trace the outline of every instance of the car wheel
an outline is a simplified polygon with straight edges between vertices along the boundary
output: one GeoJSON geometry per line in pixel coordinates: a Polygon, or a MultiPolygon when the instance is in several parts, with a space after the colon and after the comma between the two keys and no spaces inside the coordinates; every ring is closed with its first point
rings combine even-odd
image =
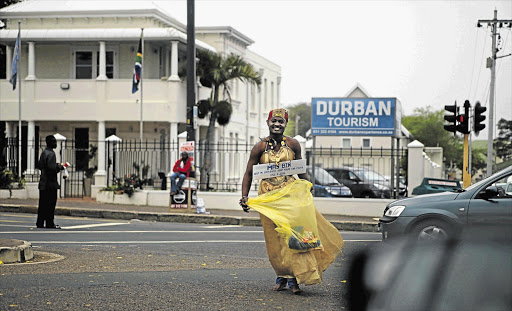
{"type": "Polygon", "coordinates": [[[417,224],[414,228],[413,232],[415,237],[420,241],[437,241],[444,240],[448,239],[451,235],[451,230],[446,222],[435,219],[431,219],[429,220],[425,220],[417,224]]]}

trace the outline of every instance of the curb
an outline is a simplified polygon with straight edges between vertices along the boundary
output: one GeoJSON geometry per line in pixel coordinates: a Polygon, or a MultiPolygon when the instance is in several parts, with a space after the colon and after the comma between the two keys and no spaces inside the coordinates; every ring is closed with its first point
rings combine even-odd
{"type": "Polygon", "coordinates": [[[0,264],[17,263],[22,263],[33,258],[34,254],[31,243],[24,241],[20,240],[8,239],[0,239],[0,264]]]}
{"type": "MultiPolygon", "coordinates": [[[[146,221],[169,222],[184,223],[207,224],[238,225],[247,226],[262,226],[259,217],[248,217],[228,216],[176,213],[166,213],[136,212],[128,211],[119,211],[92,209],[85,209],[66,207],[57,207],[55,211],[55,215],[79,217],[99,218],[129,220],[136,219],[146,221]]],[[[378,227],[376,223],[366,222],[330,221],[338,230],[372,232],[378,232],[378,227]]],[[[29,205],[0,205],[0,212],[25,213],[37,214],[37,207],[29,205]]]]}

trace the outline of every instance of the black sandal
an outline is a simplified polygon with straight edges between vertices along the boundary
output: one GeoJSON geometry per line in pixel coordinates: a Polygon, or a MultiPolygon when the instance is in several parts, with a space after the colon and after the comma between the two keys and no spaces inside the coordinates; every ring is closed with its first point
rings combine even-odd
{"type": "Polygon", "coordinates": [[[282,291],[286,289],[287,282],[286,281],[275,285],[272,289],[274,291],[282,291]]]}
{"type": "Polygon", "coordinates": [[[290,286],[291,289],[293,294],[298,295],[302,293],[303,292],[299,287],[299,285],[294,285],[290,286]]]}

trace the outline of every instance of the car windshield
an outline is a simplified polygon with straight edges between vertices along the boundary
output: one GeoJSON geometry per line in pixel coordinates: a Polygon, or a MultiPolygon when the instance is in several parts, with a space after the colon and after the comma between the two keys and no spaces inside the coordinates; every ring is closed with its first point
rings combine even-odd
{"type": "Polygon", "coordinates": [[[385,177],[381,175],[376,172],[369,170],[356,170],[355,172],[361,177],[365,180],[378,181],[386,182],[384,181],[386,181],[385,177]]]}
{"type": "Polygon", "coordinates": [[[482,185],[483,184],[487,183],[490,180],[494,178],[499,174],[501,174],[503,170],[502,170],[495,173],[489,177],[486,178],[474,184],[469,186],[465,189],[463,190],[468,191],[469,191],[482,185]]]}
{"type": "Polygon", "coordinates": [[[332,176],[325,170],[319,167],[315,168],[315,182],[316,184],[325,185],[340,185],[340,183],[332,176]]]}

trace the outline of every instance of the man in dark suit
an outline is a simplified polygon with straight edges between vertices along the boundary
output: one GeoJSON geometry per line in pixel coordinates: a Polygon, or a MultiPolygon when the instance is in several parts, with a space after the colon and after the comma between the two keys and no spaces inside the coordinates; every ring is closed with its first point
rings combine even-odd
{"type": "Polygon", "coordinates": [[[54,224],[54,215],[57,198],[57,191],[60,187],[57,180],[57,173],[65,168],[63,165],[56,163],[56,156],[53,149],[57,147],[57,143],[56,138],[52,135],[50,135],[45,138],[47,146],[41,154],[39,161],[39,170],[41,170],[40,180],[38,185],[39,193],[39,198],[38,215],[36,224],[38,228],[61,229],[60,226],[54,224]]]}

